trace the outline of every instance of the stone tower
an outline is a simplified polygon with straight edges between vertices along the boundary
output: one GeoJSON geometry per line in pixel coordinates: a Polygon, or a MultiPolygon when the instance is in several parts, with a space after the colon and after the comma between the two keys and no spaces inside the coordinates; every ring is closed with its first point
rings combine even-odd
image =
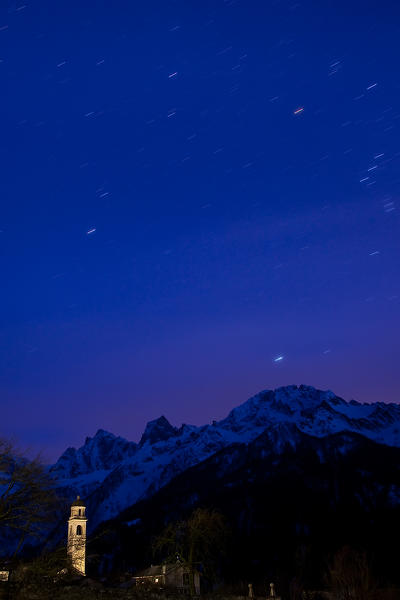
{"type": "Polygon", "coordinates": [[[86,529],[87,519],[85,513],[85,504],[78,495],[77,498],[71,505],[71,514],[68,523],[68,537],[67,552],[71,559],[73,568],[81,574],[85,576],[86,543],[86,529]]]}

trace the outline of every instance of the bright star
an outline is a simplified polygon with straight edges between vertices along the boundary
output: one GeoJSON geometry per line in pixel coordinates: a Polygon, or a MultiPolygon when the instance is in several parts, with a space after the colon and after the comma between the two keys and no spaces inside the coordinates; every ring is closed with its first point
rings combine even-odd
{"type": "Polygon", "coordinates": [[[274,362],[279,362],[283,360],[284,356],[283,355],[276,357],[274,360],[274,362]]]}

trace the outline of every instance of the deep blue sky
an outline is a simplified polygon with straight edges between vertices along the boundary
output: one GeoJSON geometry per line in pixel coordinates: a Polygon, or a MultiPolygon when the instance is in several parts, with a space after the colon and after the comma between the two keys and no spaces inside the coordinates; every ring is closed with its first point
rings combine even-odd
{"type": "Polygon", "coordinates": [[[43,450],[46,459],[53,459],[69,445],[79,445],[100,426],[136,441],[147,421],[164,413],[172,423],[202,423],[219,418],[258,390],[300,382],[335,391],[347,399],[399,401],[400,284],[399,280],[400,106],[400,9],[397,1],[262,0],[30,1],[0,3],[1,202],[0,223],[1,288],[0,310],[1,434],[15,437],[25,447],[43,450]]]}

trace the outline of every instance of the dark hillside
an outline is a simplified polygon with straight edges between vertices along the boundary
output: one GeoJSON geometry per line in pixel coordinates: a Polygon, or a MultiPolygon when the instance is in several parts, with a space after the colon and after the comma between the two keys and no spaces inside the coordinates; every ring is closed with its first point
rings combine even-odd
{"type": "Polygon", "coordinates": [[[335,551],[345,545],[367,550],[374,571],[382,582],[399,582],[400,496],[400,449],[378,444],[354,433],[340,433],[320,439],[309,436],[294,428],[280,432],[282,441],[280,452],[276,453],[276,442],[265,432],[250,444],[233,445],[180,475],[149,499],[138,503],[104,526],[97,533],[109,531],[98,544],[113,553],[113,563],[125,568],[139,568],[155,560],[151,553],[151,540],[168,522],[186,517],[197,506],[215,508],[226,516],[232,531],[232,539],[228,554],[221,568],[225,581],[264,581],[270,578],[288,581],[295,576],[312,588],[322,587],[328,562],[335,551]]]}

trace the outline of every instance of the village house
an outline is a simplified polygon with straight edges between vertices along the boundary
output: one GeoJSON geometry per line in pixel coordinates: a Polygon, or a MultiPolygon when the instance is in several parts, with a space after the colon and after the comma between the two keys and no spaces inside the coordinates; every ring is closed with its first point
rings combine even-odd
{"type": "MultiPolygon", "coordinates": [[[[174,564],[152,565],[146,569],[137,573],[137,574],[134,578],[136,585],[144,585],[158,587],[167,587],[176,589],[179,593],[190,594],[190,583],[189,574],[186,568],[180,563],[178,562],[174,564]]],[[[200,594],[200,573],[195,569],[194,576],[194,584],[196,596],[200,594]]]]}

